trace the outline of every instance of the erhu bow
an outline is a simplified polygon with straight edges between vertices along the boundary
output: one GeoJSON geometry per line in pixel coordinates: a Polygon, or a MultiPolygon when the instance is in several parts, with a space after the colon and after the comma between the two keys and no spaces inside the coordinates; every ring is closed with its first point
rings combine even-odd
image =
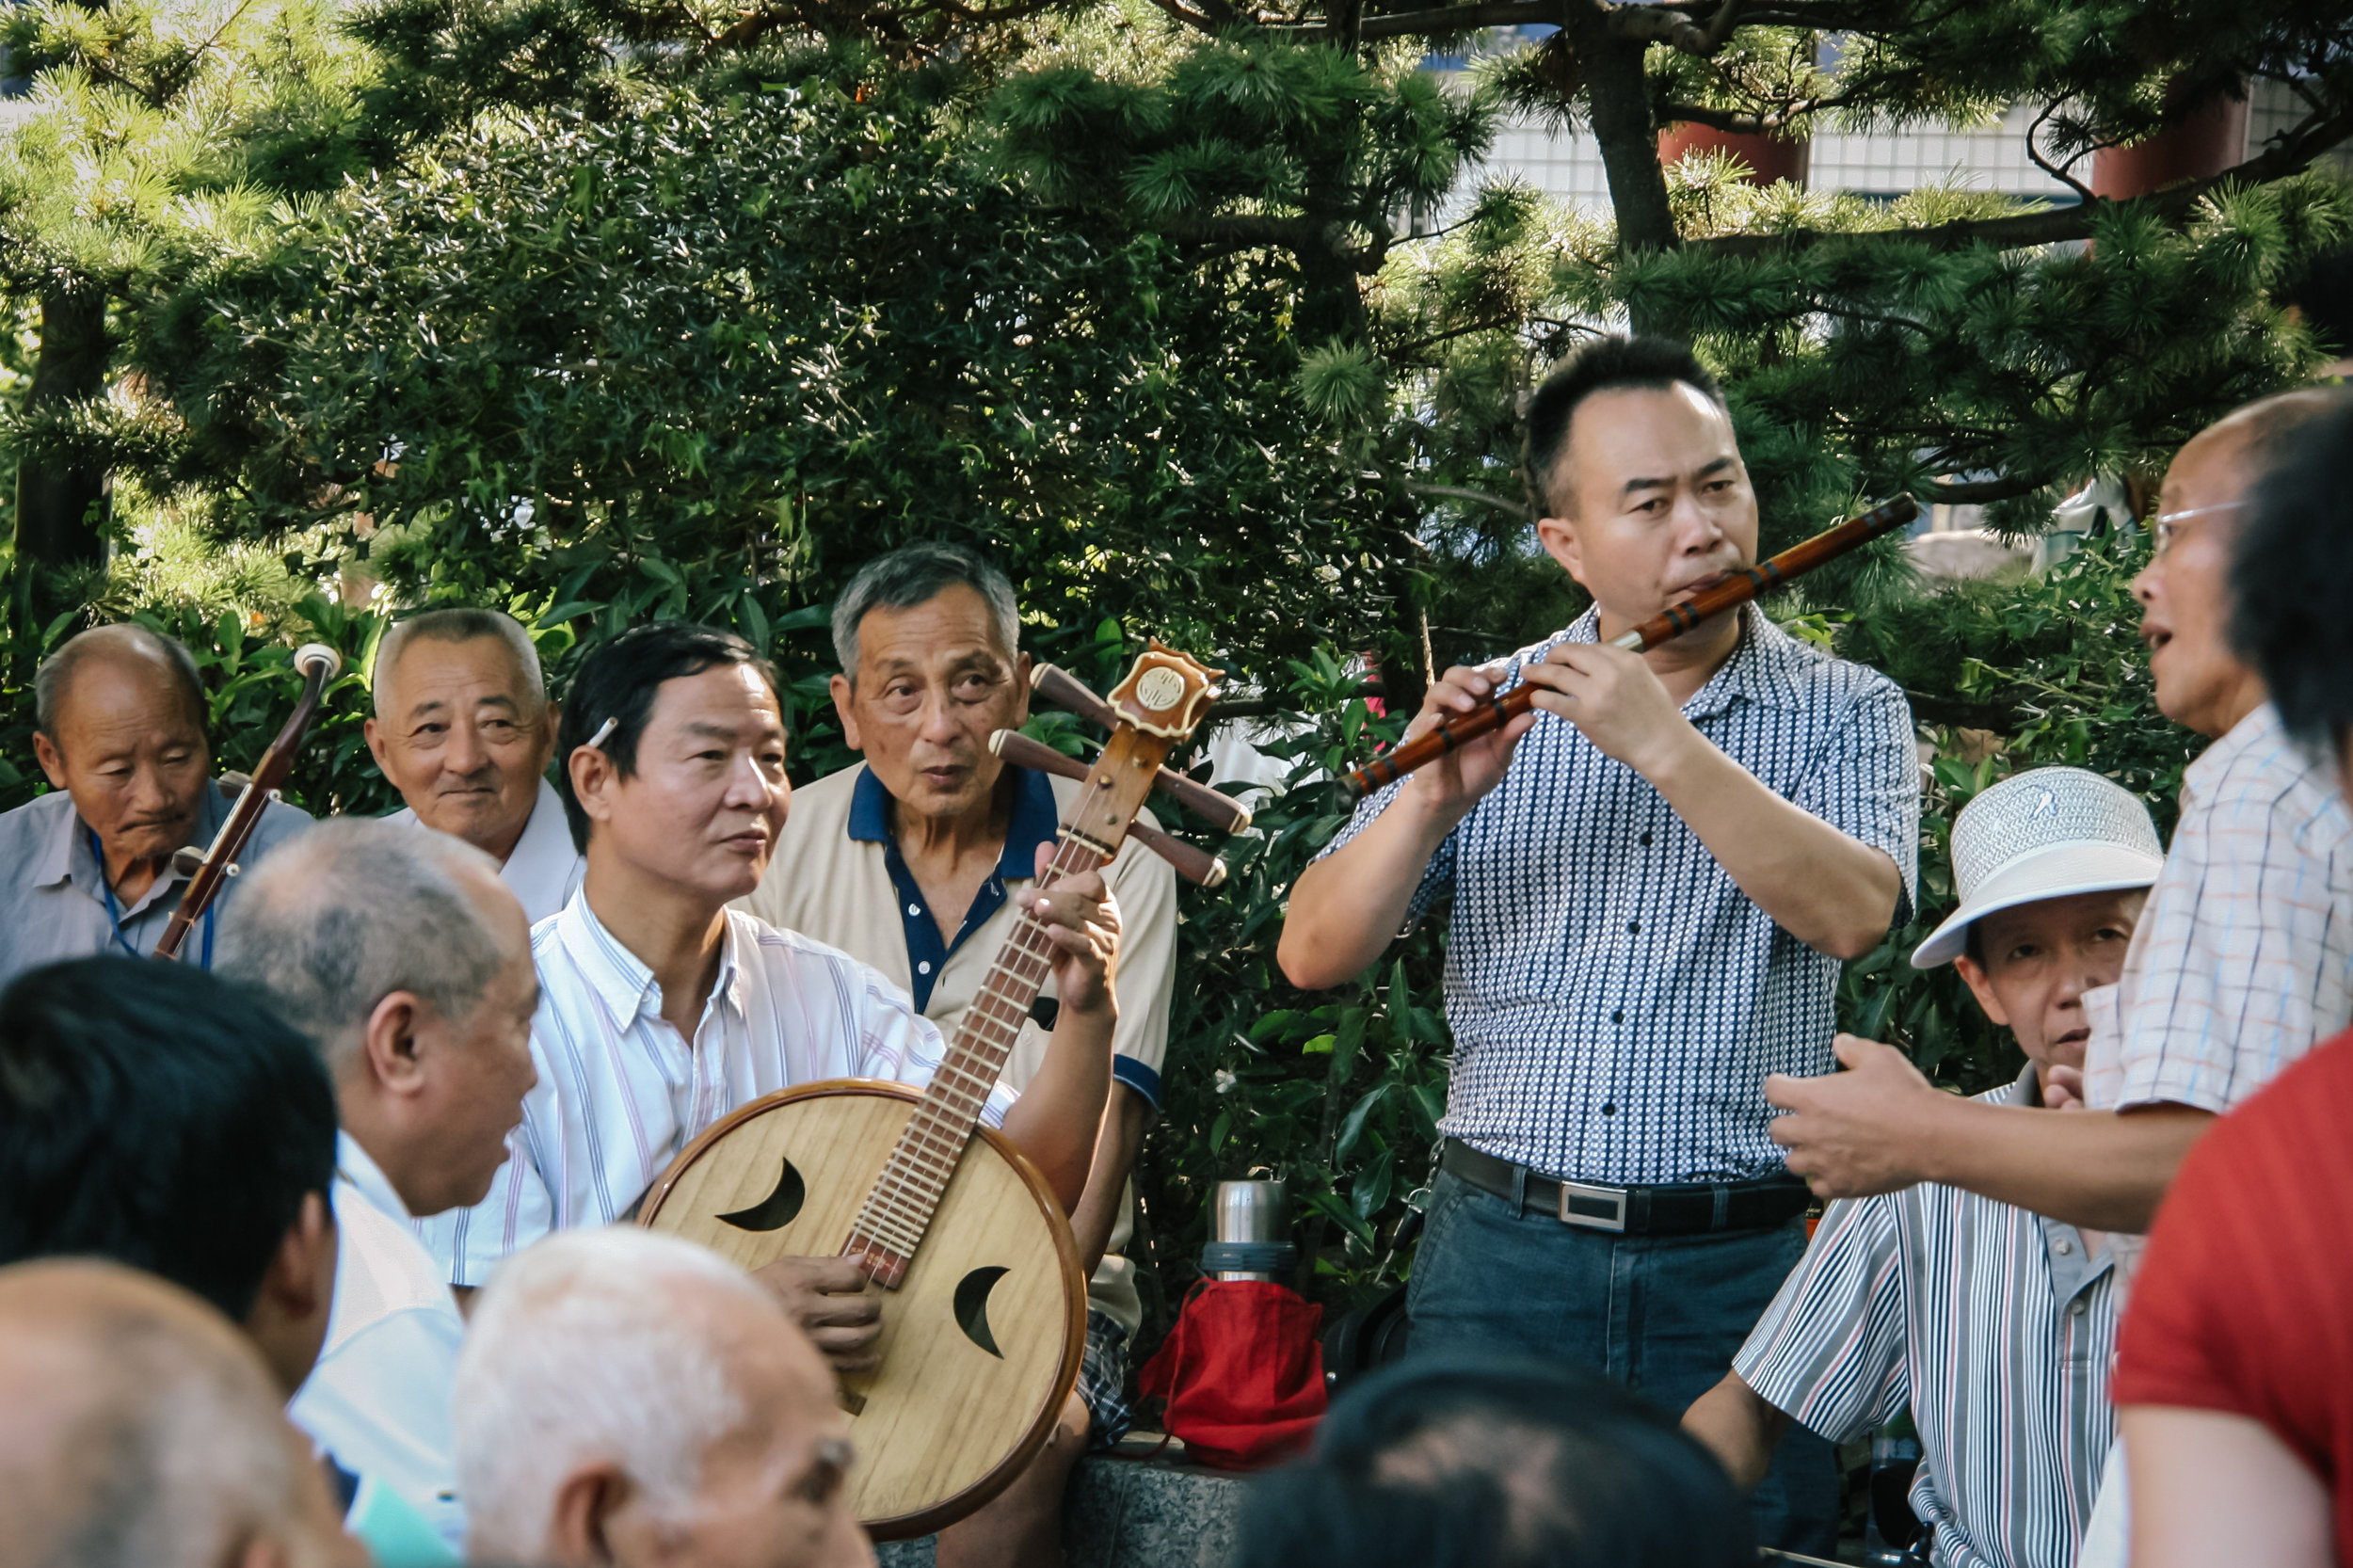
{"type": "Polygon", "coordinates": [[[190,846],[175,852],[172,864],[191,879],[151,956],[175,960],[189,930],[212,904],[226,878],[237,874],[239,856],[270,801],[276,797],[292,767],[296,751],[322,701],[325,686],[342,668],[341,655],[324,644],[307,644],[296,650],[293,666],[305,674],[303,690],[293,712],[248,780],[210,847],[200,852],[190,846]]]}
{"type": "MultiPolygon", "coordinates": [[[[1612,646],[1639,653],[1686,632],[1700,623],[1750,601],[1769,589],[1786,584],[1834,558],[1911,522],[1917,514],[1917,504],[1909,495],[1897,497],[1706,588],[1613,639],[1612,646]]],[[[1525,683],[1492,697],[1486,706],[1443,720],[1429,730],[1345,776],[1341,785],[1351,798],[1359,798],[1446,756],[1461,745],[1495,730],[1513,717],[1530,711],[1538,687],[1525,683]]]]}

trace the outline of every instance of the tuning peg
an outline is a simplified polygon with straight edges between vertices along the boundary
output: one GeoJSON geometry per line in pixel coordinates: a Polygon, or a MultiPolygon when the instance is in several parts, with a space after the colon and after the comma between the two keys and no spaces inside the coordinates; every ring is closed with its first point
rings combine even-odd
{"type": "MultiPolygon", "coordinates": [[[[1128,834],[1160,856],[1189,880],[1212,889],[1225,882],[1228,870],[1221,859],[1139,819],[1130,823],[1128,834]]],[[[998,730],[991,737],[991,750],[1013,764],[1083,782],[1091,774],[1088,766],[1015,730],[998,730]]]]}
{"type": "MultiPolygon", "coordinates": [[[[1154,784],[1181,805],[1229,834],[1246,830],[1253,819],[1250,809],[1235,799],[1163,766],[1154,784]]],[[[1118,728],[1121,721],[1112,709],[1092,691],[1054,664],[1045,664],[1033,667],[1032,687],[1039,696],[1109,730],[1118,728]]]]}
{"type": "Polygon", "coordinates": [[[170,862],[172,870],[183,877],[192,878],[203,868],[206,853],[202,848],[191,845],[183,847],[173,852],[170,862]]]}

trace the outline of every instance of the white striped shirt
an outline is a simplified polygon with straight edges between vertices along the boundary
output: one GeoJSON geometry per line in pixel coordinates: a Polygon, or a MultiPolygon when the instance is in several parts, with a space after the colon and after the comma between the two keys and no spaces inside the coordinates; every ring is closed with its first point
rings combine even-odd
{"type": "MultiPolygon", "coordinates": [[[[1783,1168],[1761,1088],[1766,1075],[1830,1073],[1839,960],[1803,945],[1750,899],[1647,778],[1604,754],[1570,722],[1541,712],[1500,783],[1467,814],[1434,853],[1410,902],[1409,922],[1452,898],[1444,988],[1454,1048],[1444,1132],[1492,1155],[1558,1176],[1617,1185],[1753,1179],[1783,1168]]],[[[1884,676],[1797,641],[1749,605],[1738,648],[1681,710],[1705,737],[1777,794],[1895,861],[1903,885],[1894,923],[1905,921],[1915,884],[1919,769],[1913,723],[1903,693],[1884,676]]],[[[1590,612],[1569,629],[1512,657],[1498,689],[1518,685],[1520,668],[1564,642],[1593,642],[1598,619],[1590,612]]],[[[1324,853],[1331,854],[1368,827],[1411,777],[1369,798],[1324,853]]]]}
{"type": "MultiPolygon", "coordinates": [[[[1935,1528],[1933,1560],[1941,1568],[2072,1568],[2115,1429],[2108,1393],[2120,1304],[2112,1252],[2090,1257],[2076,1228],[1956,1188],[1924,1183],[1900,1192],[1832,1204],[1807,1250],[1734,1361],[1735,1371],[1765,1400],[1833,1443],[1863,1436],[1909,1405],[1924,1451],[1910,1498],[1915,1514],[1935,1528]]],[[[1997,1103],[2037,1105],[2031,1069],[2017,1083],[1977,1097],[1997,1103]]]]}
{"type": "MultiPolygon", "coordinates": [[[[815,1081],[863,1077],[925,1087],[946,1053],[939,1032],[876,971],[833,948],[729,909],[720,969],[691,1044],[661,1015],[662,994],[649,969],[597,921],[584,892],[532,932],[543,999],[532,1024],[532,1050],[539,1080],[525,1098],[523,1123],[509,1136],[509,1156],[482,1204],[421,1221],[418,1230],[456,1286],[479,1286],[498,1260],[552,1230],[613,1223],[626,1216],[690,1140],[732,1111],[767,1094],[815,1081]]],[[[1015,1096],[1000,1084],[992,1092],[983,1120],[998,1127],[1015,1096]]]]}

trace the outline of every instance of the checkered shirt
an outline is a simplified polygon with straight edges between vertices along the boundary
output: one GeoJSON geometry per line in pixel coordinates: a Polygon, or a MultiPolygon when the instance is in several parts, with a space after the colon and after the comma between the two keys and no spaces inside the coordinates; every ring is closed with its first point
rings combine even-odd
{"type": "MultiPolygon", "coordinates": [[[[1751,1179],[1782,1167],[1761,1087],[1765,1075],[1831,1072],[1838,960],[1802,945],[1749,899],[1647,779],[1604,754],[1569,722],[1541,712],[1500,784],[1477,804],[1433,854],[1408,907],[1412,923],[1444,897],[1452,899],[1445,988],[1455,1049],[1444,1132],[1495,1156],[1561,1176],[1623,1185],[1751,1179]]],[[[1913,898],[1918,819],[1918,761],[1909,704],[1885,677],[1796,641],[1750,605],[1737,651],[1682,708],[1698,731],[1778,794],[1894,860],[1903,878],[1897,924],[1913,898]]],[[[1504,686],[1562,642],[1595,641],[1596,615],[1508,660],[1504,686]]],[[[1324,854],[1340,849],[1384,811],[1410,777],[1368,798],[1324,854]]]]}
{"type": "Polygon", "coordinates": [[[2210,747],[2185,771],[2180,817],[2166,862],[2137,926],[2119,985],[2088,994],[2087,1088],[2089,1103],[2105,1110],[2169,1101],[2221,1113],[2244,1100],[2314,1045],[2353,1024],[2353,824],[2330,772],[2287,735],[2275,709],[2265,702],[2210,747]]]}
{"type": "MultiPolygon", "coordinates": [[[[543,990],[530,1035],[537,1082],[525,1097],[523,1122],[508,1138],[509,1156],[482,1203],[419,1222],[419,1233],[456,1286],[480,1286],[497,1261],[555,1229],[609,1224],[625,1217],[690,1140],[742,1105],[779,1090],[823,1080],[874,1079],[924,1088],[945,1054],[939,1032],[881,974],[835,949],[730,909],[719,973],[691,1041],[661,1016],[662,993],[649,969],[595,919],[584,892],[533,930],[534,955],[543,990]]],[[[998,1127],[1015,1096],[1000,1083],[993,1089],[982,1119],[998,1127]]]]}

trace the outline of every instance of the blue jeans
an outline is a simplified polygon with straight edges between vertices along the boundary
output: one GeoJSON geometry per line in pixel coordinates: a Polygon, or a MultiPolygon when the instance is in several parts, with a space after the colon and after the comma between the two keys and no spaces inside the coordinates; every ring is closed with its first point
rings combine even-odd
{"type": "MultiPolygon", "coordinates": [[[[1408,1293],[1412,1350],[1493,1348],[1584,1364],[1627,1384],[1674,1416],[1722,1379],[1741,1344],[1804,1249],[1802,1220],[1770,1230],[1688,1236],[1627,1237],[1562,1224],[1541,1206],[1526,1209],[1442,1172],[1435,1185],[1408,1293]]],[[[1830,1444],[1794,1425],[1779,1446],[1771,1472],[1751,1499],[1758,1542],[1785,1550],[1829,1557],[1835,1547],[1839,1496],[1834,1456],[1830,1444]]]]}

